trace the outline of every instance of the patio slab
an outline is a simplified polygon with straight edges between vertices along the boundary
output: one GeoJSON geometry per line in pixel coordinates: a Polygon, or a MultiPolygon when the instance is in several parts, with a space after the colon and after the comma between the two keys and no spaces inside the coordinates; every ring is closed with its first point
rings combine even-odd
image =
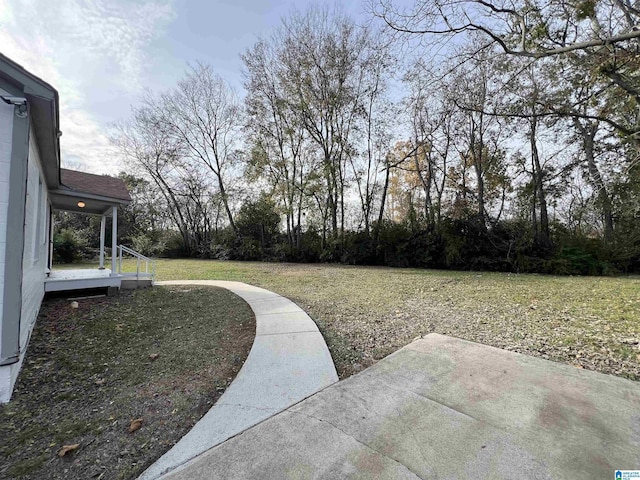
{"type": "Polygon", "coordinates": [[[241,370],[222,396],[203,418],[170,450],[144,472],[139,479],[146,480],[159,478],[201,453],[330,385],[338,380],[333,362],[324,340],[315,323],[306,313],[291,301],[270,291],[239,282],[217,281],[175,281],[171,282],[157,282],[158,285],[207,285],[225,288],[245,299],[256,315],[256,336],[251,350],[241,370]]]}
{"type": "Polygon", "coordinates": [[[539,479],[574,478],[613,478],[615,469],[640,469],[640,383],[440,335],[432,334],[407,346],[359,374],[331,386],[195,458],[165,478],[173,480],[223,478],[227,479],[390,478],[428,479],[432,478],[539,479]]]}

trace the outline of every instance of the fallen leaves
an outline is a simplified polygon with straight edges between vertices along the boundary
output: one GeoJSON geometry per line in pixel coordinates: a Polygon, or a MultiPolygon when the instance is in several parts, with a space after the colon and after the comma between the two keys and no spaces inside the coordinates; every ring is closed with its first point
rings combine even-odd
{"type": "Polygon", "coordinates": [[[141,428],[143,422],[143,418],[139,418],[131,420],[129,427],[129,433],[133,433],[141,428]]]}
{"type": "Polygon", "coordinates": [[[63,457],[69,453],[74,451],[78,449],[80,446],[80,444],[72,444],[68,445],[63,445],[63,447],[58,451],[58,455],[59,457],[63,457]]]}

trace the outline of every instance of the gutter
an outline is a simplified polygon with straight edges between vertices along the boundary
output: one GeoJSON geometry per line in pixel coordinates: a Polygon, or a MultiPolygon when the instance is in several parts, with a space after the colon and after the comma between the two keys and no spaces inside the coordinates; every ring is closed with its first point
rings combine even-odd
{"type": "Polygon", "coordinates": [[[54,99],[52,103],[52,108],[54,111],[55,125],[53,126],[54,130],[56,149],[57,168],[58,182],[58,186],[62,185],[61,170],[61,163],[60,142],[60,138],[62,135],[62,131],[60,130],[59,107],[59,96],[57,90],[54,89],[54,99]]]}

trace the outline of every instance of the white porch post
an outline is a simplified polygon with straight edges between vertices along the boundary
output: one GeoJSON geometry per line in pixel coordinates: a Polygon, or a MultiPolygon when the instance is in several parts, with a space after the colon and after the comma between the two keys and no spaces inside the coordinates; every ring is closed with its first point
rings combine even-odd
{"type": "Polygon", "coordinates": [[[104,270],[104,256],[105,242],[106,222],[106,218],[104,213],[101,218],[100,233],[100,253],[99,257],[100,261],[99,268],[100,270],[104,270]]]}
{"type": "Polygon", "coordinates": [[[47,272],[47,276],[49,275],[52,268],[53,260],[53,248],[54,242],[53,244],[54,230],[55,226],[54,225],[54,218],[52,208],[49,204],[49,218],[48,241],[48,251],[47,272]]]}
{"type": "Polygon", "coordinates": [[[117,206],[113,206],[112,209],[112,251],[111,270],[111,274],[114,275],[116,274],[117,244],[117,206]]]}

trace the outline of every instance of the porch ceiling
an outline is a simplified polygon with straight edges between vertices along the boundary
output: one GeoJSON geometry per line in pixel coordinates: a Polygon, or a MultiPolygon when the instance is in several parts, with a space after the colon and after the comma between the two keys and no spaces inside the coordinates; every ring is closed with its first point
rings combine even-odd
{"type": "Polygon", "coordinates": [[[111,208],[115,206],[119,207],[127,204],[128,202],[122,200],[88,194],[82,192],[58,190],[49,191],[52,207],[54,210],[58,210],[76,212],[80,213],[101,215],[105,214],[111,216],[111,208]],[[86,205],[82,208],[78,206],[78,202],[82,202],[86,205]]]}

